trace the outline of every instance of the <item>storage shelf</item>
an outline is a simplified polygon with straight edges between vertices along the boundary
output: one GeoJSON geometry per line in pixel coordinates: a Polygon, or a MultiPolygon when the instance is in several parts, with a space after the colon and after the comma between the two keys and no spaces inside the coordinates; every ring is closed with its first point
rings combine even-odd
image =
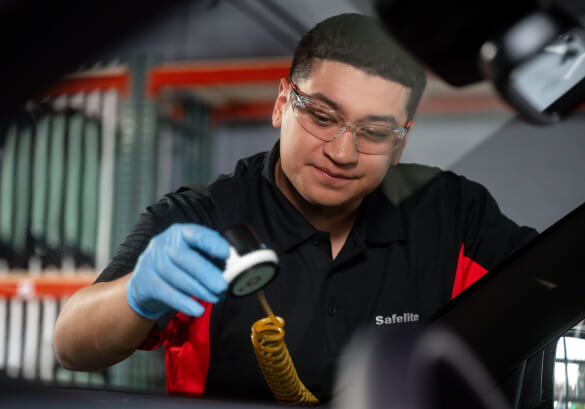
{"type": "Polygon", "coordinates": [[[9,298],[36,299],[47,297],[53,297],[58,298],[70,296],[78,290],[82,288],[91,285],[95,280],[98,273],[94,270],[89,269],[87,270],[76,270],[65,273],[61,270],[44,270],[39,273],[32,274],[24,270],[12,270],[7,273],[0,275],[0,297],[9,298]]]}

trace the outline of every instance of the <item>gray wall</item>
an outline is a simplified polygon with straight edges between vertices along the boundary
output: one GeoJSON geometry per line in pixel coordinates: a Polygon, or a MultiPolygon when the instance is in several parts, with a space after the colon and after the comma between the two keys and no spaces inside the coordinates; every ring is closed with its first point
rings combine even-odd
{"type": "Polygon", "coordinates": [[[218,128],[214,135],[213,152],[213,165],[212,172],[214,175],[223,174],[228,174],[232,172],[238,159],[253,155],[258,152],[266,151],[270,150],[279,137],[279,130],[273,128],[269,122],[261,122],[263,123],[245,124],[238,124],[226,125],[218,128]]]}
{"type": "Polygon", "coordinates": [[[497,199],[503,211],[518,223],[530,225],[542,231],[553,223],[585,201],[585,113],[581,112],[567,121],[552,127],[540,127],[528,125],[518,120],[512,120],[453,164],[450,169],[483,183],[497,199]]]}

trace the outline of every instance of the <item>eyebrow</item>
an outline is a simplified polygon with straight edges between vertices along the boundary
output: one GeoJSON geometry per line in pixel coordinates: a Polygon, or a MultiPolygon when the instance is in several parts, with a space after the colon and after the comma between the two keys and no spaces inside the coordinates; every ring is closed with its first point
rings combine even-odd
{"type": "Polygon", "coordinates": [[[343,108],[338,104],[323,94],[319,92],[312,94],[307,94],[311,98],[320,100],[320,101],[325,103],[335,110],[340,112],[344,114],[343,108]]]}
{"type": "Polygon", "coordinates": [[[392,115],[369,115],[359,120],[361,121],[358,122],[387,122],[391,124],[392,126],[399,127],[398,122],[394,116],[392,115]]]}

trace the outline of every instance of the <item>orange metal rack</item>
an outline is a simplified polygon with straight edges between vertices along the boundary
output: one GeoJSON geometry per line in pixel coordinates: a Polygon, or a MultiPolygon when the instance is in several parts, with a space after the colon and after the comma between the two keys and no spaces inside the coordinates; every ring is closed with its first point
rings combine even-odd
{"type": "Polygon", "coordinates": [[[8,275],[0,277],[0,297],[12,298],[35,299],[46,297],[53,297],[60,298],[69,296],[78,290],[92,284],[97,276],[95,271],[91,270],[75,271],[74,274],[66,275],[61,272],[53,271],[47,271],[40,275],[32,275],[24,271],[13,271],[8,275]]]}

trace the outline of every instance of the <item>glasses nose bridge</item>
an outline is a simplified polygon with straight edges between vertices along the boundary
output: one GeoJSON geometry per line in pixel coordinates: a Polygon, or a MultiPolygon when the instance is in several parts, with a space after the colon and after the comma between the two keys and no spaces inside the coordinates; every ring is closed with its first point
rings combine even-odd
{"type": "Polygon", "coordinates": [[[357,129],[356,125],[352,120],[348,120],[345,124],[341,126],[335,134],[334,140],[335,140],[340,136],[344,134],[345,132],[350,131],[352,134],[354,144],[357,148],[357,129]]]}

